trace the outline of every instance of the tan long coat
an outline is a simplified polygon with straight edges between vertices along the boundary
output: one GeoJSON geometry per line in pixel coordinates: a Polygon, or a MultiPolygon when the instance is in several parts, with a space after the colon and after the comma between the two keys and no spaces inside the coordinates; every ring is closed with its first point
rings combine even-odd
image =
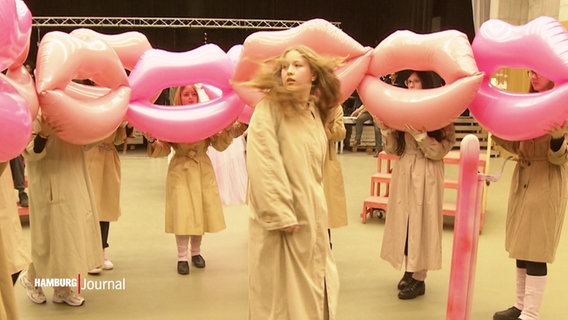
{"type": "MultiPolygon", "coordinates": [[[[33,264],[38,278],[76,278],[78,274],[86,275],[88,271],[102,264],[102,251],[100,229],[90,180],[84,154],[85,147],[68,143],[60,139],[54,133],[50,136],[44,149],[41,153],[33,152],[35,133],[32,138],[24,153],[29,177],[31,246],[33,264]]],[[[40,128],[39,120],[34,122],[34,132],[39,132],[40,128]]]]}
{"type": "Polygon", "coordinates": [[[335,319],[339,283],[335,262],[329,246],[327,208],[323,186],[323,168],[327,145],[327,140],[320,117],[314,106],[310,104],[310,110],[286,118],[281,108],[264,100],[257,104],[250,123],[247,144],[247,165],[250,183],[249,196],[251,211],[249,226],[249,320],[293,320],[324,319],[324,305],[327,297],[329,309],[329,319],[335,319]],[[300,228],[297,233],[285,233],[279,229],[299,223],[300,228]]]}
{"type": "MultiPolygon", "coordinates": [[[[435,270],[441,268],[443,213],[444,168],[443,158],[451,149],[455,143],[455,133],[453,123],[442,129],[446,138],[439,142],[429,136],[419,143],[409,134],[405,133],[406,149],[393,168],[385,227],[381,251],[381,258],[391,263],[396,269],[403,267],[405,244],[408,236],[408,251],[406,271],[413,272],[423,270],[435,270]]],[[[395,154],[397,146],[396,131],[387,132],[383,131],[384,150],[388,153],[395,154]]]]}
{"type": "Polygon", "coordinates": [[[338,106],[335,111],[334,116],[325,126],[325,130],[328,142],[324,166],[324,189],[326,197],[328,212],[329,228],[335,228],[345,226],[348,224],[346,201],[343,176],[341,165],[335,151],[335,142],[340,141],[345,139],[346,131],[343,121],[343,110],[342,106],[338,106]]]}
{"type": "Polygon", "coordinates": [[[166,207],[165,228],[166,232],[178,235],[199,235],[221,231],[225,228],[225,224],[221,201],[214,171],[211,161],[206,152],[210,145],[220,151],[225,150],[234,138],[229,130],[224,131],[207,139],[194,143],[187,144],[158,141],[149,145],[148,154],[152,157],[164,157],[170,154],[172,147],[175,153],[169,164],[166,183],[166,207]]]}
{"type": "Polygon", "coordinates": [[[100,221],[117,221],[121,214],[120,205],[120,195],[121,173],[120,159],[115,146],[124,142],[126,137],[126,128],[121,125],[113,134],[102,141],[99,145],[88,150],[86,153],[88,168],[92,184],[95,197],[95,201],[100,221]]]}
{"type": "Polygon", "coordinates": [[[506,221],[506,235],[505,246],[511,258],[536,262],[553,263],[556,251],[560,238],[568,196],[568,178],[567,174],[568,150],[568,140],[564,140],[559,150],[555,152],[550,149],[551,136],[546,135],[530,140],[513,142],[494,137],[495,142],[519,157],[511,182],[508,209],[506,221]]]}
{"type": "MultiPolygon", "coordinates": [[[[2,250],[0,250],[0,319],[3,320],[15,320],[19,319],[14,291],[10,274],[8,270],[5,252],[2,250]]],[[[0,236],[0,248],[3,248],[2,238],[0,236]]]]}
{"type": "Polygon", "coordinates": [[[12,175],[10,170],[5,170],[0,176],[0,236],[4,245],[0,247],[0,251],[3,251],[7,264],[7,270],[11,274],[21,271],[27,267],[31,261],[30,258],[29,250],[24,239],[18,209],[16,204],[17,198],[13,184],[12,175]]]}

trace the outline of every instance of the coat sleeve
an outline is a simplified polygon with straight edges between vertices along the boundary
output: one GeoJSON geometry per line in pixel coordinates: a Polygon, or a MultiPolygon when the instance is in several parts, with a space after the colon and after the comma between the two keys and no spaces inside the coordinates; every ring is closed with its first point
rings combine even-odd
{"type": "Polygon", "coordinates": [[[233,135],[232,126],[229,126],[229,127],[218,133],[209,138],[211,146],[218,151],[223,151],[228,148],[228,146],[232,143],[233,139],[233,135]]]}
{"type": "Polygon", "coordinates": [[[165,157],[169,155],[171,151],[171,147],[170,143],[163,141],[156,140],[154,143],[149,143],[147,149],[147,153],[149,157],[165,157]]]}
{"type": "Polygon", "coordinates": [[[434,160],[439,160],[443,159],[446,154],[452,149],[456,142],[455,131],[454,124],[453,123],[441,129],[444,138],[440,141],[438,141],[434,138],[428,136],[423,140],[418,142],[418,146],[424,154],[426,158],[434,160]]]}
{"type": "Polygon", "coordinates": [[[288,179],[280,149],[280,143],[278,134],[280,115],[276,115],[274,107],[262,100],[255,108],[250,124],[247,145],[247,167],[250,185],[249,198],[252,210],[252,218],[268,230],[278,230],[298,223],[293,207],[293,199],[292,190],[288,179]]]}
{"type": "Polygon", "coordinates": [[[331,113],[332,118],[327,121],[325,125],[325,129],[326,135],[328,140],[335,141],[339,141],[344,140],[346,135],[346,131],[345,126],[343,120],[343,110],[341,105],[336,108],[334,112],[331,113]]]}
{"type": "Polygon", "coordinates": [[[398,148],[398,138],[397,140],[398,131],[391,129],[381,129],[381,132],[383,144],[383,148],[386,153],[391,154],[396,154],[396,152],[398,148]]]}
{"type": "Polygon", "coordinates": [[[34,152],[34,148],[37,134],[41,131],[41,124],[39,120],[39,116],[34,120],[31,139],[23,153],[24,158],[28,161],[35,161],[40,160],[46,156],[47,150],[47,144],[49,144],[49,137],[45,146],[42,151],[38,153],[34,152]]]}
{"type": "Polygon", "coordinates": [[[568,161],[568,141],[566,137],[564,137],[562,143],[560,147],[557,151],[553,151],[550,147],[548,153],[548,158],[551,163],[557,165],[563,165],[567,163],[568,161]]]}
{"type": "Polygon", "coordinates": [[[492,138],[493,142],[504,149],[509,152],[517,155],[519,152],[520,142],[518,141],[509,141],[493,135],[492,138]]]}

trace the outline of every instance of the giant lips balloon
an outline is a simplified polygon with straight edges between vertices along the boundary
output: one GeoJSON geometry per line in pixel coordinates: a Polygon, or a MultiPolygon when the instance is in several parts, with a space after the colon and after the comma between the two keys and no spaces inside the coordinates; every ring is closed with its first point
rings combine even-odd
{"type": "Polygon", "coordinates": [[[480,70],[485,72],[485,77],[480,87],[479,92],[470,107],[471,113],[484,128],[499,137],[509,140],[526,140],[546,134],[551,127],[564,122],[568,117],[568,108],[565,107],[568,100],[568,33],[558,21],[549,17],[539,17],[522,26],[514,26],[500,20],[487,20],[481,27],[473,42],[472,47],[480,70]],[[545,92],[526,94],[509,92],[493,86],[490,82],[490,76],[502,67],[528,68],[555,82],[555,87],[545,92]]]}

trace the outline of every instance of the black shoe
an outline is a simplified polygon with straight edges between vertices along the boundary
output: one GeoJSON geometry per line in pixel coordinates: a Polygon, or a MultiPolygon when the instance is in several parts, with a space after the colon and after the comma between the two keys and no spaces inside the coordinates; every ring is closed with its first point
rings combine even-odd
{"type": "Polygon", "coordinates": [[[425,295],[425,282],[416,280],[413,278],[411,278],[407,286],[399,292],[398,297],[400,299],[404,300],[413,299],[421,295],[425,295]]]}
{"type": "Polygon", "coordinates": [[[514,306],[508,309],[501,311],[495,313],[493,317],[494,320],[517,320],[521,314],[523,312],[514,306]]]}
{"type": "Polygon", "coordinates": [[[193,265],[197,268],[205,268],[206,264],[204,258],[200,255],[195,255],[197,256],[192,256],[191,260],[192,260],[193,265]]]}
{"type": "Polygon", "coordinates": [[[399,282],[397,287],[399,291],[400,290],[403,290],[409,283],[412,278],[413,273],[411,272],[405,272],[403,276],[399,282]]]}
{"type": "Polygon", "coordinates": [[[21,207],[28,207],[29,205],[28,196],[26,192],[22,191],[20,192],[19,193],[19,203],[21,207]]]}
{"type": "Polygon", "coordinates": [[[177,266],[177,270],[178,274],[185,275],[189,274],[190,272],[189,265],[188,261],[178,261],[177,266]]]}

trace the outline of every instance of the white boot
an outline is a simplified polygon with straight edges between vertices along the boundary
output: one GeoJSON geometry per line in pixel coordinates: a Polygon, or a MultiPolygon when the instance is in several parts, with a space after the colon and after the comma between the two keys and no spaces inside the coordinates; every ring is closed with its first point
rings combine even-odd
{"type": "Polygon", "coordinates": [[[517,309],[522,310],[523,310],[524,306],[524,302],[526,286],[526,279],[527,275],[526,270],[525,268],[517,268],[516,271],[516,301],[514,305],[517,309]]]}
{"type": "Polygon", "coordinates": [[[105,270],[112,270],[114,267],[113,263],[109,260],[106,254],[106,248],[104,248],[103,251],[103,262],[102,269],[105,270]]]}
{"type": "Polygon", "coordinates": [[[540,320],[540,308],[542,303],[544,292],[546,286],[547,276],[535,276],[527,275],[526,280],[526,287],[525,292],[524,307],[521,314],[520,319],[525,320],[540,320]]]}

